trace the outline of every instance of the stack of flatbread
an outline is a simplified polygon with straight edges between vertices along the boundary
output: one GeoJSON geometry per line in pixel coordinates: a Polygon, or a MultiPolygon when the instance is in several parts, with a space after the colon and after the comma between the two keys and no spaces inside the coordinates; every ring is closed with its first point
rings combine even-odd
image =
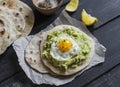
{"type": "Polygon", "coordinates": [[[9,45],[10,45],[17,39],[21,37],[24,37],[29,34],[33,26],[34,22],[34,15],[32,9],[28,6],[22,2],[18,0],[0,0],[0,55],[5,52],[5,51],[9,45]]]}
{"type": "Polygon", "coordinates": [[[73,68],[69,69],[65,72],[61,71],[60,69],[55,67],[43,56],[42,55],[43,50],[46,50],[44,49],[43,48],[44,42],[46,41],[47,35],[53,33],[51,32],[58,31],[59,33],[59,30],[64,28],[65,27],[73,28],[73,29],[81,32],[82,33],[84,32],[80,31],[81,30],[73,26],[69,25],[60,25],[58,26],[57,26],[50,30],[46,32],[41,32],[36,35],[32,38],[30,42],[27,46],[25,50],[25,59],[28,65],[35,70],[36,70],[41,73],[48,73],[52,75],[56,75],[60,76],[58,75],[62,76],[60,75],[64,76],[71,75],[75,74],[83,69],[87,66],[88,66],[91,61],[91,60],[93,57],[95,49],[94,44],[94,43],[93,39],[84,33],[86,36],[90,44],[91,48],[91,50],[89,54],[87,59],[83,62],[76,68],[73,68]]]}

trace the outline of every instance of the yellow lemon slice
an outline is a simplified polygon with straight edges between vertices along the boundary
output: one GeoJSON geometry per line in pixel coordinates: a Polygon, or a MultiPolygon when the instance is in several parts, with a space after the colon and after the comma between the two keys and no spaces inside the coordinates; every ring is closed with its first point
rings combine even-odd
{"type": "Polygon", "coordinates": [[[73,12],[77,10],[79,4],[79,0],[70,0],[70,1],[67,5],[65,9],[67,10],[65,11],[73,12]]]}
{"type": "Polygon", "coordinates": [[[86,9],[83,9],[81,15],[82,20],[85,24],[85,25],[89,26],[93,25],[98,22],[98,19],[95,17],[93,17],[84,10],[86,9]]]}

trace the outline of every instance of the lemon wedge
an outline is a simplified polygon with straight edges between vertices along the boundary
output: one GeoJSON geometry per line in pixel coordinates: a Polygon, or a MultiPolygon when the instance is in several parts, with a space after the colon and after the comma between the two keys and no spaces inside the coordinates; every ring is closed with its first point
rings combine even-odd
{"type": "Polygon", "coordinates": [[[92,16],[85,11],[85,9],[83,9],[81,15],[82,20],[85,24],[85,25],[89,26],[93,25],[98,22],[98,18],[92,16]]]}
{"type": "Polygon", "coordinates": [[[70,1],[65,8],[67,10],[65,11],[72,12],[73,12],[77,10],[79,4],[79,0],[70,0],[70,1]]]}

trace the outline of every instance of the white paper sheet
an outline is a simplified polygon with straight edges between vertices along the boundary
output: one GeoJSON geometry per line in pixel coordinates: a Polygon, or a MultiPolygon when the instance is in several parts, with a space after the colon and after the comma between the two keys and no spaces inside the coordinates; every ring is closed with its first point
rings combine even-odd
{"type": "Polygon", "coordinates": [[[46,84],[55,85],[59,86],[57,85],[62,85],[67,83],[70,82],[75,79],[75,77],[80,75],[81,73],[90,68],[93,66],[94,66],[105,61],[105,54],[106,48],[100,44],[96,38],[88,31],[84,24],[77,20],[72,18],[64,11],[63,11],[59,17],[50,25],[45,29],[42,31],[46,31],[52,28],[57,25],[63,24],[67,24],[75,26],[79,28],[84,32],[94,39],[96,47],[95,49],[95,53],[93,58],[92,59],[91,63],[84,69],[80,72],[72,76],[64,78],[54,77],[48,74],[42,74],[35,71],[29,67],[26,63],[24,59],[24,51],[26,47],[30,41],[33,36],[34,38],[33,34],[32,36],[28,36],[24,38],[22,38],[14,42],[13,47],[18,57],[18,60],[20,65],[25,73],[28,77],[28,78],[32,80],[33,83],[38,84],[46,84]]]}

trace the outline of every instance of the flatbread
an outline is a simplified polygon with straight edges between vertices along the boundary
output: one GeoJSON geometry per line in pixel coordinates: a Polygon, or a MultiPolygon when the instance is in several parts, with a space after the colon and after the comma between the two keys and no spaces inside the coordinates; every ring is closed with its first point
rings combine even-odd
{"type": "Polygon", "coordinates": [[[1,11],[0,18],[2,22],[3,22],[4,26],[0,26],[0,28],[4,29],[2,28],[5,27],[5,32],[8,32],[10,34],[8,35],[4,36],[9,38],[7,39],[8,38],[4,39],[6,38],[3,39],[3,37],[0,37],[1,41],[0,46],[1,47],[0,54],[2,54],[7,48],[7,47],[22,35],[22,32],[20,32],[24,29],[25,25],[25,21],[23,17],[19,12],[15,10],[11,10],[6,7],[0,7],[0,13],[1,11]],[[16,15],[17,13],[17,17],[16,15]]]}
{"type": "Polygon", "coordinates": [[[12,4],[14,0],[0,0],[0,6],[8,7],[8,6],[12,5],[12,4]]]}
{"type": "MultiPolygon", "coordinates": [[[[4,22],[6,22],[5,26],[4,24],[5,28],[5,34],[0,37],[0,42],[1,40],[0,47],[0,56],[3,52],[4,53],[8,46],[12,44],[16,39],[27,36],[30,32],[32,29],[34,22],[34,15],[32,9],[28,6],[22,2],[18,0],[0,0],[0,18],[4,17],[2,18],[4,18],[3,21],[4,22]],[[8,37],[9,39],[6,38],[8,37]]],[[[3,31],[3,27],[1,27],[0,29],[1,33],[3,31]]]]}
{"type": "Polygon", "coordinates": [[[31,31],[33,27],[34,23],[34,14],[31,8],[27,5],[21,1],[17,0],[13,0],[15,1],[13,4],[10,8],[13,9],[18,10],[23,16],[25,20],[26,26],[25,24],[25,28],[22,33],[22,37],[27,36],[31,31]]]}
{"type": "Polygon", "coordinates": [[[41,60],[39,46],[40,46],[40,42],[41,42],[43,35],[42,37],[43,33],[44,32],[40,32],[40,33],[36,35],[32,38],[30,42],[27,46],[26,50],[25,51],[25,59],[29,66],[34,69],[41,73],[48,73],[48,69],[44,66],[41,60]]]}
{"type": "Polygon", "coordinates": [[[0,54],[4,53],[4,52],[6,49],[10,44],[10,40],[11,34],[10,33],[10,29],[14,27],[10,26],[13,24],[8,20],[8,18],[3,15],[0,14],[0,54]]]}
{"type": "Polygon", "coordinates": [[[64,72],[59,69],[55,67],[47,61],[47,59],[42,56],[41,57],[43,62],[45,66],[49,68],[50,70],[58,75],[63,75],[63,76],[67,75],[71,75],[76,73],[80,71],[86,67],[90,62],[93,57],[95,50],[94,43],[93,39],[84,33],[85,32],[79,31],[81,30],[73,26],[69,25],[60,25],[58,26],[57,26],[51,30],[46,32],[46,36],[45,34],[42,42],[40,46],[41,53],[42,53],[44,49],[43,48],[44,43],[46,40],[47,34],[49,34],[53,32],[53,31],[57,31],[63,29],[64,27],[68,27],[71,28],[71,27],[76,30],[84,34],[87,38],[90,44],[91,48],[91,53],[90,51],[89,56],[84,62],[80,63],[80,67],[79,65],[78,67],[73,69],[74,68],[70,68],[65,72],[64,72]]]}
{"type": "Polygon", "coordinates": [[[20,12],[16,10],[11,10],[11,14],[12,20],[16,29],[15,29],[17,37],[17,38],[21,37],[22,34],[25,28],[26,23],[25,22],[24,18],[20,12]]]}
{"type": "Polygon", "coordinates": [[[13,32],[11,33],[18,36],[14,37],[17,38],[15,40],[21,36],[23,31],[25,28],[25,24],[26,24],[24,19],[22,15],[19,11],[12,9],[10,9],[6,7],[0,7],[0,11],[2,15],[3,14],[5,17],[8,17],[8,20],[14,23],[10,26],[16,27],[14,29],[10,29],[16,32],[14,34],[13,32]]]}
{"type": "Polygon", "coordinates": [[[0,0],[0,6],[4,7],[8,7],[9,9],[13,9],[19,11],[21,13],[25,20],[26,26],[25,24],[25,29],[23,30],[21,38],[22,37],[27,36],[31,31],[34,24],[34,14],[31,8],[27,5],[21,1],[19,0],[0,0]]]}

